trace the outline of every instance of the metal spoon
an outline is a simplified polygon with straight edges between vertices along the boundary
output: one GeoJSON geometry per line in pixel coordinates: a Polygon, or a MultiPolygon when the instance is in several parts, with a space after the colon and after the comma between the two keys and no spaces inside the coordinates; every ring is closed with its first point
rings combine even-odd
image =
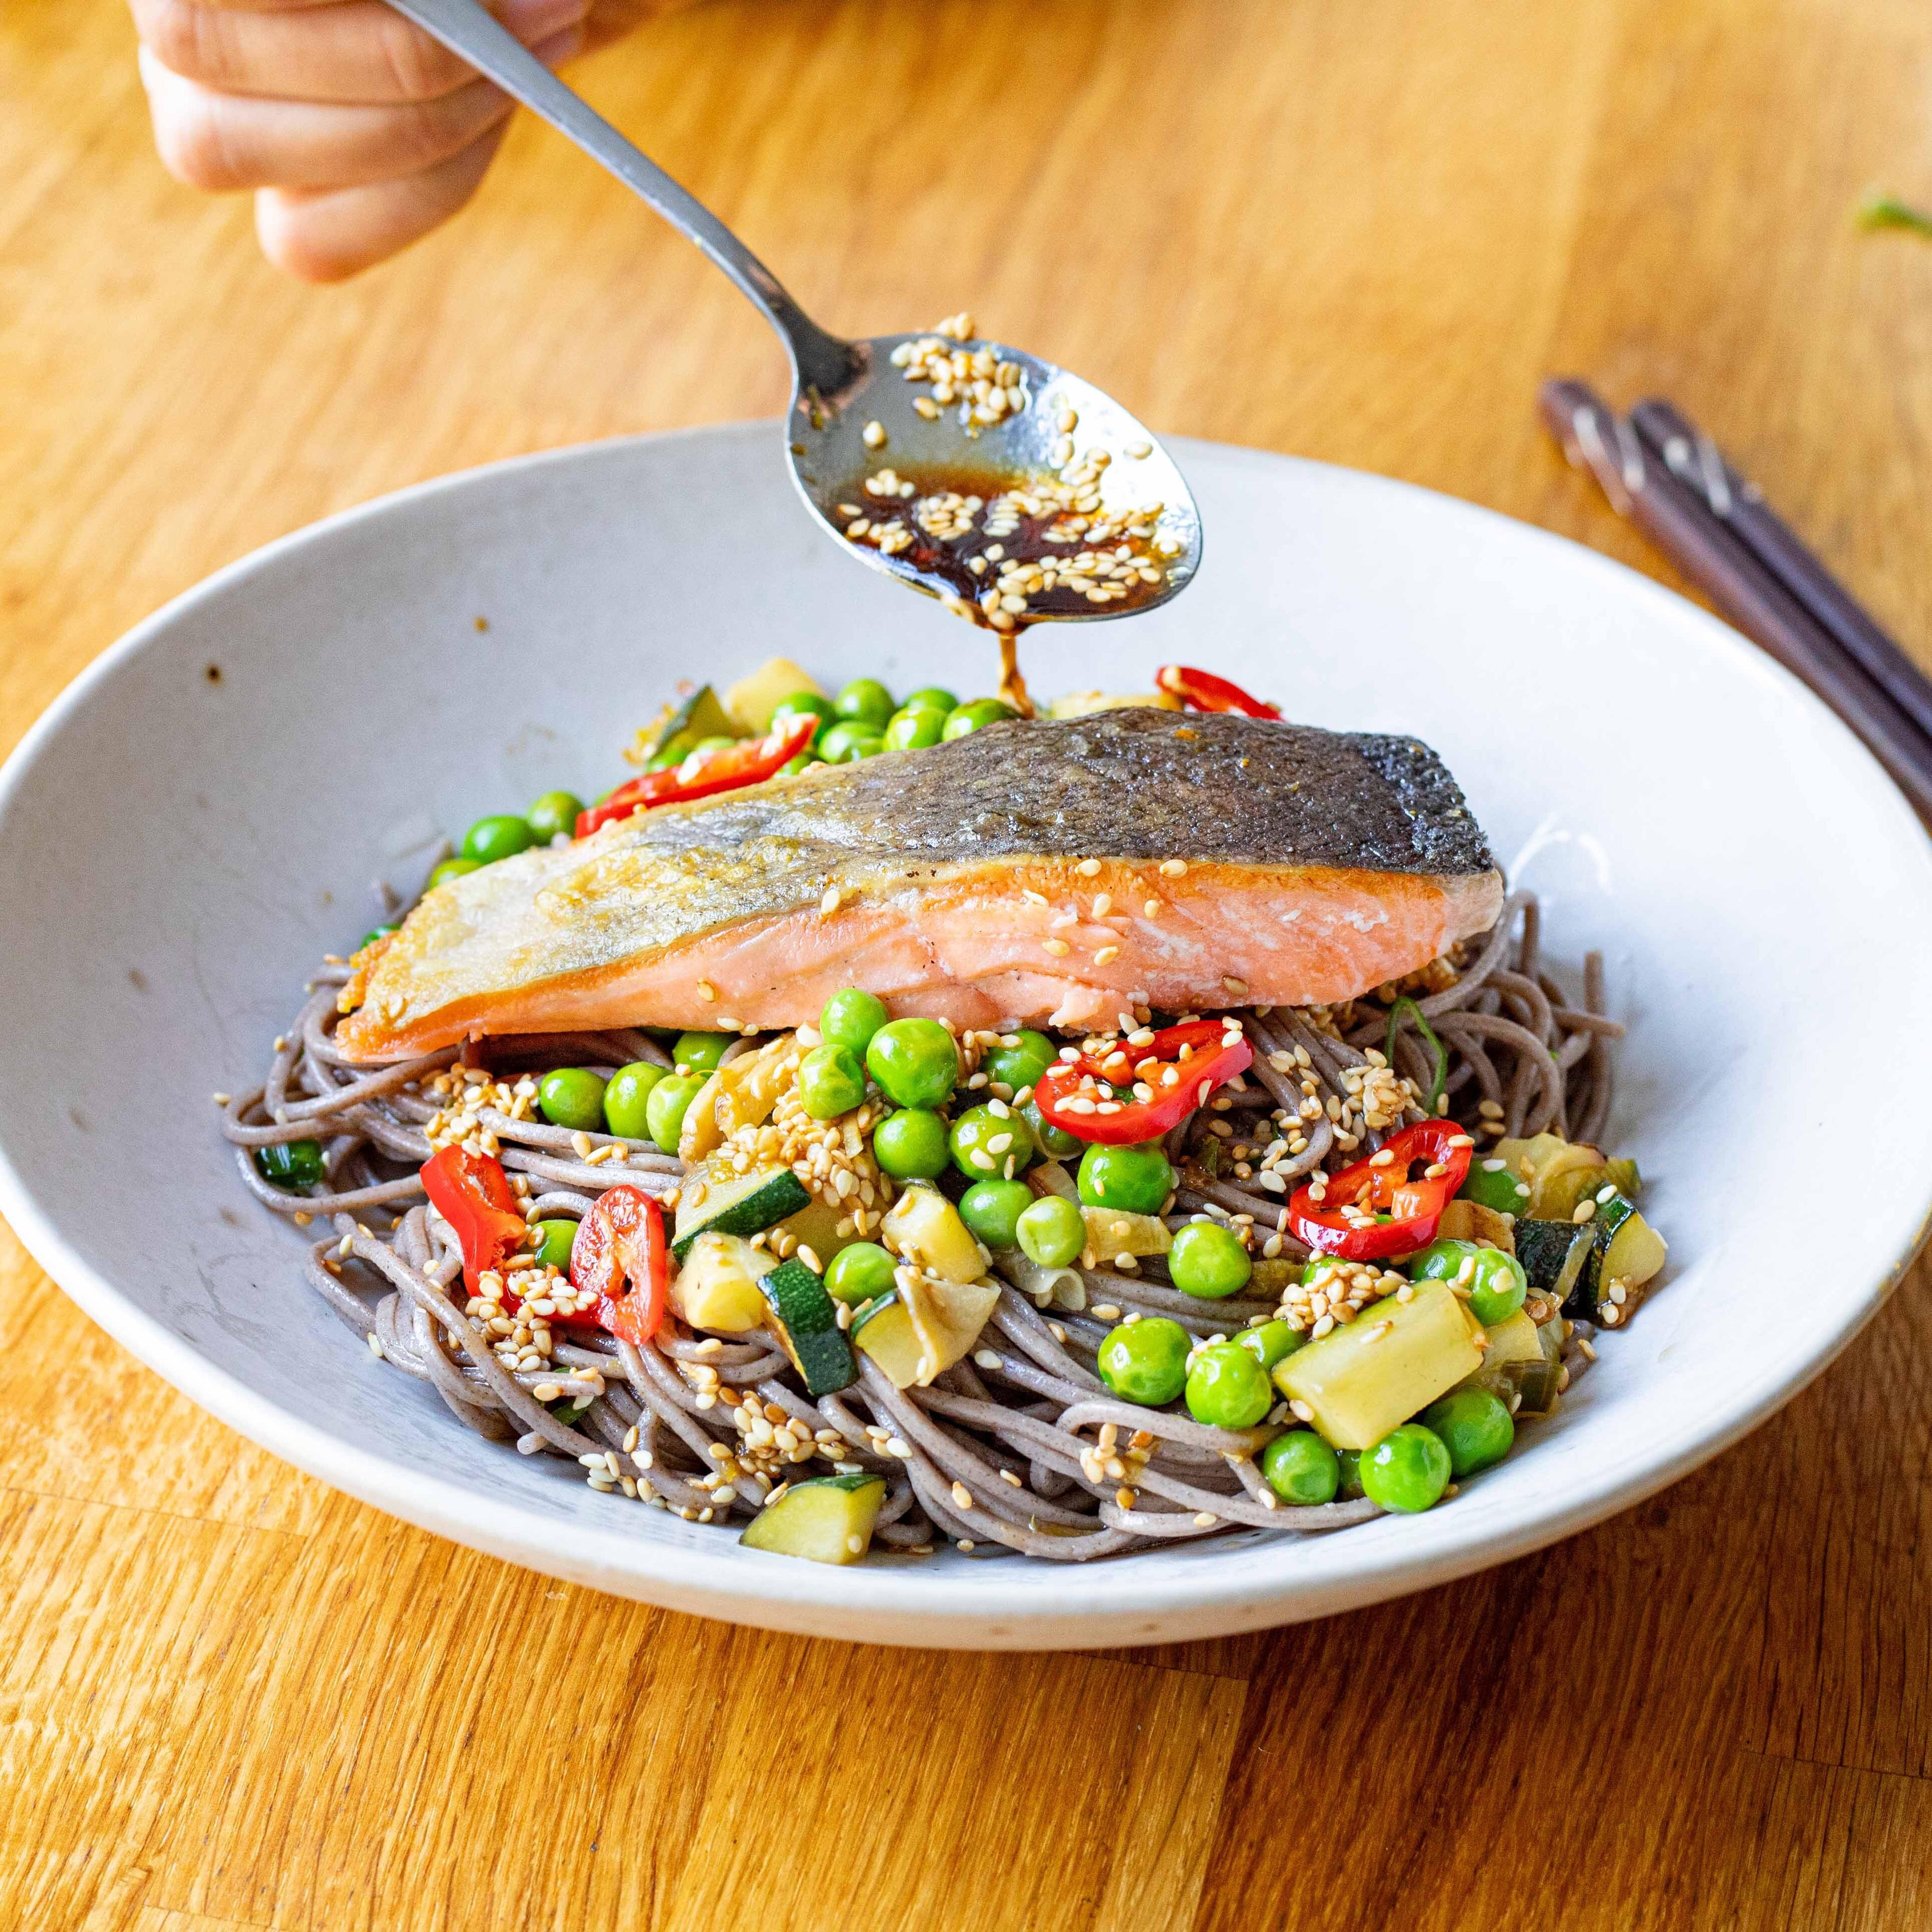
{"type": "Polygon", "coordinates": [[[787,346],[794,379],[787,445],[792,476],[804,500],[843,548],[873,567],[974,615],[980,605],[962,601],[959,586],[899,555],[848,539],[838,506],[873,506],[864,478],[885,466],[916,480],[922,472],[970,470],[1019,484],[1052,475],[1096,450],[1112,458],[1097,484],[1106,517],[1161,506],[1155,531],[1165,576],[1158,586],[1138,586],[1131,600],[1033,613],[1020,622],[1102,620],[1144,610],[1168,600],[1192,579],[1202,543],[1198,512],[1178,467],[1147,430],[1105,392],[1057,366],[1000,344],[948,342],[946,347],[988,348],[1018,368],[1022,407],[992,424],[964,423],[956,405],[929,417],[914,406],[930,390],[908,380],[891,358],[901,345],[929,340],[930,331],[844,340],[819,328],[736,235],[562,83],[475,0],[389,0],[390,5],[593,157],[702,250],[765,315],[787,346]],[[1076,422],[1070,435],[1060,428],[1070,412],[1076,422]]]}

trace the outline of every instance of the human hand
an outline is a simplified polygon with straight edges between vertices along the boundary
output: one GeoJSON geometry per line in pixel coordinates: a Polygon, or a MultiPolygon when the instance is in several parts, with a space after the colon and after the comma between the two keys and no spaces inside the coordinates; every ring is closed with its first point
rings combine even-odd
{"type": "MultiPolygon", "coordinates": [[[[397,252],[455,213],[478,187],[500,143],[514,104],[380,0],[130,0],[140,39],[140,62],[160,154],[170,172],[188,184],[212,191],[254,190],[260,243],[271,262],[304,280],[341,280],[397,252]]],[[[684,0],[490,0],[493,12],[540,58],[552,66],[610,40],[684,0]]]]}

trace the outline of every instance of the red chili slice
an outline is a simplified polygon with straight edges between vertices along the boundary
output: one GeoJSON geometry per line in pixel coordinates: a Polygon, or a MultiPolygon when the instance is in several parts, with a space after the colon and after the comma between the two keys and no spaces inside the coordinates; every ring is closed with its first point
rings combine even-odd
{"type": "Polygon", "coordinates": [[[429,1200],[457,1235],[464,1258],[465,1283],[473,1297],[482,1274],[499,1268],[524,1246],[527,1228],[519,1203],[500,1162],[452,1145],[439,1150],[421,1169],[421,1178],[429,1200]]]}
{"type": "Polygon", "coordinates": [[[1444,1211],[1467,1175],[1473,1144],[1472,1137],[1454,1120],[1432,1120],[1405,1126],[1387,1138],[1381,1151],[1327,1177],[1317,1200],[1315,1183],[1297,1190],[1288,1205],[1288,1231],[1315,1252],[1349,1260],[1377,1260],[1414,1252],[1435,1240],[1444,1211]],[[1408,1169],[1418,1161],[1424,1164],[1425,1173],[1412,1180],[1408,1169]]]}
{"type": "Polygon", "coordinates": [[[1034,1099],[1046,1121],[1082,1139],[1108,1144],[1136,1144],[1160,1138],[1204,1102],[1213,1091],[1252,1064],[1253,1048],[1244,1035],[1231,1040],[1222,1021],[1203,1019],[1162,1029],[1146,1045],[1136,1048],[1124,1041],[1108,1055],[1055,1064],[1036,1083],[1034,1099]],[[1114,1102],[1107,1088],[1131,1086],[1138,1082],[1152,1088],[1152,1099],[1114,1102]]]}
{"type": "Polygon", "coordinates": [[[1198,668],[1168,664],[1157,669],[1155,682],[1160,689],[1180,698],[1190,710],[1205,712],[1234,713],[1253,718],[1279,720],[1282,714],[1277,706],[1255,698],[1234,682],[1198,668]]]}
{"type": "Polygon", "coordinates": [[[611,821],[628,817],[640,809],[688,801],[765,782],[808,745],[820,722],[814,714],[787,716],[762,740],[748,740],[694,757],[676,766],[644,774],[621,786],[600,802],[578,815],[575,836],[584,838],[611,821]]]}
{"type": "Polygon", "coordinates": [[[608,1190],[579,1224],[571,1255],[570,1278],[580,1297],[587,1293],[598,1298],[594,1313],[579,1317],[640,1347],[656,1334],[666,1312],[670,1260],[662,1210],[656,1199],[635,1186],[623,1184],[608,1190]]]}

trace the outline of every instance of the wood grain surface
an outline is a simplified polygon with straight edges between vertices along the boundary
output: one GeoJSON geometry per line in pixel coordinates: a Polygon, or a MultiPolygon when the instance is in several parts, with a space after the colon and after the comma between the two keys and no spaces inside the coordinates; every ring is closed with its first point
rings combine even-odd
{"type": "MultiPolygon", "coordinates": [[[[134,1932],[296,1928],[1910,1928],[1932,1924],[1932,1298],[1916,1273],[1849,1354],[1781,1415],[1699,1476],[1588,1535],[1457,1586],[1327,1623],[1197,1646],[1084,1657],[899,1654],[762,1635],[596,1598],[439,1542],[322,1489],[206,1419],[94,1330],[0,1232],[0,1926],[134,1932]]],[[[1932,201],[1932,16],[1918,0],[740,0],[680,16],[578,70],[579,84],[761,249],[824,321],[858,332],[917,325],[969,304],[988,328],[1089,374],[1158,426],[1380,469],[1526,517],[1668,575],[1545,445],[1532,407],[1542,374],[1579,370],[1619,400],[1666,388],[1711,427],[1902,637],[1932,638],[1932,247],[1854,229],[1851,207],[1869,181],[1932,201]]],[[[470,213],[404,260],[339,290],[292,286],[259,262],[245,202],[201,200],[167,180],[150,152],[127,18],[113,0],[6,0],[0,8],[0,751],[118,632],[212,568],[308,520],[425,476],[543,446],[776,410],[782,370],[760,322],[700,260],[544,130],[520,124],[470,213]]]]}

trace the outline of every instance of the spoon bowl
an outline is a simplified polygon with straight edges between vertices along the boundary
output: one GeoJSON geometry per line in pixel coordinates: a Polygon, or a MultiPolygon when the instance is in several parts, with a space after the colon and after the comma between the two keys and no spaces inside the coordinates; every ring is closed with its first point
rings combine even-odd
{"type": "Polygon", "coordinates": [[[967,317],[935,331],[846,341],[818,327],[738,236],[560,81],[476,0],[388,0],[392,7],[592,155],[706,253],[763,314],[785,344],[794,378],[787,437],[793,476],[805,501],[842,545],[874,568],[1004,633],[1041,621],[1093,621],[1137,614],[1167,602],[1194,578],[1202,539],[1198,511],[1176,464],[1146,428],[1106,393],[1054,364],[974,337],[967,317]],[[1076,496],[1071,534],[1039,536],[1035,555],[1049,570],[1101,546],[1099,572],[1115,578],[1088,588],[1079,569],[1068,571],[1076,586],[1027,598],[995,594],[1001,548],[998,529],[981,528],[946,544],[930,539],[920,501],[934,484],[956,496],[977,496],[983,506],[1010,490],[1052,502],[1076,496]],[[968,400],[935,401],[935,385],[919,381],[909,366],[928,344],[932,352],[989,351],[1006,400],[976,413],[968,400]],[[871,530],[868,508],[898,503],[907,513],[886,545],[871,530]],[[1140,554],[1132,563],[1118,542],[1124,533],[1140,554]],[[890,494],[876,481],[883,469],[894,472],[890,494]]]}
{"type": "Polygon", "coordinates": [[[1027,621],[1104,621],[1156,608],[1184,589],[1197,569],[1202,542],[1199,512],[1179,468],[1153,434],[1106,392],[1058,366],[1001,344],[934,331],[873,338],[850,344],[855,372],[836,396],[824,398],[805,386],[795,390],[788,424],[788,453],[794,480],[808,506],[842,546],[875,569],[950,604],[961,601],[958,581],[921,561],[916,548],[892,554],[846,536],[854,506],[870,515],[892,501],[867,488],[867,480],[887,470],[913,485],[915,501],[930,478],[979,482],[983,493],[1078,471],[1096,452],[1106,458],[1097,480],[1103,515],[1112,524],[1135,512],[1157,512],[1152,529],[1165,554],[1163,581],[1131,602],[1042,611],[1027,621]],[[940,345],[946,350],[986,351],[1019,372],[1008,387],[1019,402],[991,424],[972,420],[970,399],[935,405],[931,385],[912,380],[902,359],[923,347],[940,345]]]}

